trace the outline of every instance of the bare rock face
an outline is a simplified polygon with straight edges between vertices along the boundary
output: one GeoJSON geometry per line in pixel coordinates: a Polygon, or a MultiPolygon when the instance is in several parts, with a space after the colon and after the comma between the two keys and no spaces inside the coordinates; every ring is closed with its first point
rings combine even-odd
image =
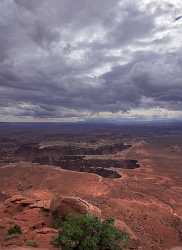
{"type": "Polygon", "coordinates": [[[8,198],[8,194],[7,196],[6,192],[2,191],[0,191],[0,202],[4,201],[8,198]]]}
{"type": "Polygon", "coordinates": [[[40,200],[32,199],[28,197],[21,195],[15,195],[5,201],[5,203],[7,206],[11,206],[12,204],[26,207],[35,208],[40,208],[48,210],[50,209],[50,200],[40,200]]]}
{"type": "Polygon", "coordinates": [[[0,248],[0,250],[35,250],[33,249],[40,250],[50,250],[47,248],[37,248],[23,247],[12,247],[8,248],[0,248]]]}
{"type": "Polygon", "coordinates": [[[22,212],[15,216],[14,217],[15,220],[23,227],[25,226],[23,225],[28,225],[28,228],[33,230],[34,229],[41,228],[46,225],[45,217],[44,216],[38,208],[34,208],[32,209],[28,209],[22,212]]]}
{"type": "Polygon", "coordinates": [[[31,195],[23,194],[16,194],[7,199],[2,203],[0,205],[0,250],[27,250],[36,249],[25,246],[27,241],[33,239],[37,243],[40,248],[36,248],[40,250],[53,250],[54,248],[51,243],[54,237],[57,235],[58,231],[50,227],[52,226],[51,222],[51,216],[49,216],[50,201],[46,196],[47,200],[42,200],[31,195]],[[6,240],[7,230],[14,225],[19,225],[21,228],[22,234],[10,239],[6,240]]]}
{"type": "Polygon", "coordinates": [[[101,210],[97,207],[78,197],[72,197],[67,196],[63,197],[59,197],[52,200],[50,208],[51,212],[56,214],[61,217],[64,217],[70,214],[76,215],[79,214],[89,214],[100,218],[101,216],[101,210]]]}
{"type": "Polygon", "coordinates": [[[51,200],[38,200],[40,201],[36,201],[28,207],[33,208],[41,208],[47,210],[51,209],[50,208],[50,206],[51,200]]]}
{"type": "Polygon", "coordinates": [[[171,248],[170,250],[182,250],[182,247],[173,247],[175,248],[171,248]]]}
{"type": "Polygon", "coordinates": [[[26,206],[27,204],[27,206],[33,203],[34,201],[32,199],[25,197],[21,195],[15,195],[10,198],[5,201],[6,205],[10,205],[12,203],[18,205],[26,206]]]}
{"type": "Polygon", "coordinates": [[[46,227],[39,229],[35,230],[36,233],[41,234],[47,234],[45,235],[49,234],[53,234],[58,233],[58,230],[57,230],[53,228],[46,227]]]}
{"type": "Polygon", "coordinates": [[[123,221],[117,219],[116,221],[115,219],[115,227],[119,230],[123,232],[125,232],[129,235],[130,239],[137,241],[138,239],[138,237],[136,235],[127,224],[123,221]]]}

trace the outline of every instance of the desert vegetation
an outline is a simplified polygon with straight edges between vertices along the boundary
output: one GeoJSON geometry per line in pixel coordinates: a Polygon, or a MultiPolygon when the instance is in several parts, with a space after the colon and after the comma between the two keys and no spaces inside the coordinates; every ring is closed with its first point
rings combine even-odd
{"type": "Polygon", "coordinates": [[[128,237],[127,233],[121,232],[114,226],[114,219],[109,219],[102,221],[95,217],[90,215],[83,215],[71,216],[67,216],[60,226],[60,230],[57,237],[54,239],[53,244],[58,247],[62,247],[63,250],[69,250],[73,249],[78,250],[119,250],[124,249],[127,245],[129,237],[128,237]]]}

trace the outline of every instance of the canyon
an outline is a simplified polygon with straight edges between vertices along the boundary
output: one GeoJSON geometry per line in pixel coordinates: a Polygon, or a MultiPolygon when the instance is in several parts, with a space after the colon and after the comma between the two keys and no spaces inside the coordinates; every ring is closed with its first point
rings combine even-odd
{"type": "Polygon", "coordinates": [[[97,208],[101,211],[103,219],[112,217],[120,225],[130,233],[131,239],[128,249],[149,250],[164,250],[179,249],[182,245],[182,187],[181,183],[182,177],[182,142],[181,127],[177,128],[173,126],[159,128],[142,126],[134,129],[118,127],[89,129],[84,133],[77,130],[66,131],[58,130],[48,135],[47,129],[40,133],[40,130],[31,132],[23,129],[16,131],[4,130],[0,137],[1,152],[0,181],[0,249],[15,249],[19,247],[27,247],[26,242],[31,240],[36,242],[39,248],[48,249],[55,249],[50,242],[56,231],[52,227],[48,211],[52,198],[59,196],[77,197],[97,208]],[[9,227],[15,224],[21,225],[23,232],[21,236],[15,239],[6,239],[6,234],[9,227]],[[104,173],[105,170],[112,171],[112,174],[104,173]],[[15,200],[23,197],[21,203],[15,200]]]}

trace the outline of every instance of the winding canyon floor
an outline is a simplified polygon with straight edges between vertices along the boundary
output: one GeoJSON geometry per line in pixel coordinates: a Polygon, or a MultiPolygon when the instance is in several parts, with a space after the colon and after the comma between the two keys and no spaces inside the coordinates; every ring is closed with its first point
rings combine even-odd
{"type": "MultiPolygon", "coordinates": [[[[134,140],[130,148],[117,154],[124,159],[137,159],[141,168],[131,169],[116,169],[121,174],[121,178],[112,179],[110,178],[104,178],[95,174],[89,173],[83,173],[65,170],[53,166],[34,164],[27,162],[21,162],[0,166],[0,190],[3,195],[11,196],[15,194],[26,194],[38,197],[47,200],[58,194],[78,196],[101,208],[103,217],[111,217],[125,221],[128,226],[133,230],[139,241],[139,245],[134,249],[147,250],[168,250],[177,247],[182,247],[182,163],[180,139],[176,145],[176,139],[167,137],[162,140],[157,137],[149,141],[144,139],[140,140],[134,140]]],[[[0,211],[1,225],[4,217],[10,216],[3,211],[3,204],[4,200],[0,198],[0,211]]],[[[3,244],[3,240],[0,226],[0,243],[3,244]]],[[[44,243],[41,243],[40,247],[45,247],[44,243]]],[[[13,220],[13,214],[8,218],[13,220]]],[[[19,246],[24,242],[18,242],[19,246]]]]}

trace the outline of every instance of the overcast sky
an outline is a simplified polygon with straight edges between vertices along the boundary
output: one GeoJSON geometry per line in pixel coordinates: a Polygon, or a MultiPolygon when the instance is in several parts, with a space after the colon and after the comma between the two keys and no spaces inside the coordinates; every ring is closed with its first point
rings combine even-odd
{"type": "Polygon", "coordinates": [[[182,14],[182,0],[176,0],[60,0],[0,0],[0,121],[72,121],[101,118],[118,119],[129,119],[182,118],[182,19],[174,20],[182,14]]]}

